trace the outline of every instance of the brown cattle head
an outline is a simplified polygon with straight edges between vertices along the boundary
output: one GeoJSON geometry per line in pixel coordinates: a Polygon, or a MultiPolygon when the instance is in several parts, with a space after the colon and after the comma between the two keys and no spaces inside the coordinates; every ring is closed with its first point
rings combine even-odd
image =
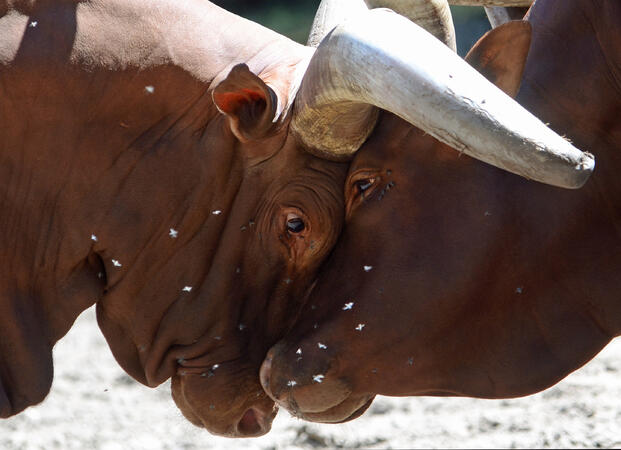
{"type": "MultiPolygon", "coordinates": [[[[222,214],[212,215],[210,220],[221,220],[226,224],[220,230],[209,270],[191,292],[181,292],[176,303],[170,307],[160,324],[151,348],[146,348],[145,371],[149,385],[157,384],[171,376],[173,398],[185,416],[193,423],[218,434],[241,437],[256,436],[268,431],[277,409],[261,388],[258,376],[259,367],[267,350],[286,331],[293,320],[319,265],[336,241],[343,219],[342,187],[346,168],[344,164],[325,161],[308,154],[288,132],[287,119],[278,122],[286,97],[254,74],[244,65],[238,65],[213,91],[213,99],[239,143],[238,150],[246,160],[243,177],[232,202],[222,207],[222,214]]],[[[279,79],[272,76],[271,85],[278,86],[279,79]]]]}
{"type": "MultiPolygon", "coordinates": [[[[206,169],[197,212],[173,226],[166,241],[170,252],[169,259],[132,274],[130,257],[119,255],[118,259],[128,266],[129,273],[119,281],[115,280],[125,267],[107,267],[106,278],[115,284],[98,303],[99,323],[118,361],[135,378],[153,387],[172,377],[172,397],[188,420],[217,434],[241,437],[257,436],[268,431],[277,410],[260,386],[258,372],[266,352],[286,331],[293,320],[319,265],[336,241],[343,219],[342,185],[347,165],[320,159],[308,153],[288,131],[287,90],[294,71],[278,72],[278,68],[265,77],[270,85],[242,64],[234,67],[212,92],[213,101],[221,115],[215,118],[210,137],[214,150],[229,155],[206,169]],[[128,302],[128,292],[141,302],[128,302]]],[[[97,231],[98,243],[107,242],[104,233],[97,231]]]]}
{"type": "MultiPolygon", "coordinates": [[[[268,354],[261,371],[262,384],[271,397],[298,417],[317,422],[343,422],[360,416],[376,395],[463,395],[483,397],[520,396],[553,383],[577,363],[567,349],[546,347],[547,337],[538,324],[567,317],[572,306],[552,308],[539,318],[535,298],[523,296],[520,280],[532,266],[522,272],[512,266],[514,257],[512,240],[522,232],[501,186],[538,186],[455,152],[447,143],[462,139],[459,127],[447,136],[439,134],[440,120],[435,127],[419,129],[432,113],[426,113],[419,123],[409,119],[414,113],[392,110],[399,116],[385,112],[351,164],[345,188],[346,225],[335,249],[327,260],[295,326],[268,354]],[[518,370],[527,364],[537,365],[537,372],[518,370]],[[513,322],[512,317],[535,317],[530,321],[513,322]],[[499,270],[503,275],[489,276],[499,270]]],[[[509,94],[517,93],[530,43],[531,31],[529,23],[510,23],[490,33],[472,53],[472,63],[509,94]]],[[[379,99],[394,89],[401,94],[395,103],[440,103],[444,93],[456,91],[450,84],[459,77],[453,65],[433,79],[444,76],[446,84],[435,94],[410,95],[417,88],[386,85],[377,93],[357,93],[358,97],[379,99]]],[[[598,335],[577,344],[574,339],[571,351],[580,348],[578,365],[590,357],[610,337],[598,335]]],[[[461,95],[467,103],[476,102],[475,110],[486,109],[492,89],[461,95]]],[[[460,113],[456,104],[443,114],[447,122],[460,113]]],[[[573,318],[568,328],[587,323],[589,319],[573,318]]],[[[393,24],[384,30],[383,38],[399,25],[393,24]]],[[[398,72],[394,60],[384,70],[398,72]]],[[[564,202],[572,194],[568,191],[559,191],[564,202]]],[[[443,49],[439,48],[427,57],[438,58],[443,49]]],[[[379,62],[367,56],[365,63],[371,66],[379,62]]],[[[538,212],[550,209],[542,200],[538,212]]],[[[474,127],[469,133],[482,136],[474,127]]],[[[414,51],[411,43],[403,52],[414,51]]],[[[516,121],[525,116],[515,114],[516,121]]]]}

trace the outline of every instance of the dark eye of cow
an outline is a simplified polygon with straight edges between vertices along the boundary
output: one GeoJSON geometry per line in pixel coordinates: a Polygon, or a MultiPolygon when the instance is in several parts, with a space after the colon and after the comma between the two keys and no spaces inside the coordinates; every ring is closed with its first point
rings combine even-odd
{"type": "Polygon", "coordinates": [[[298,233],[302,232],[305,228],[305,224],[303,220],[301,218],[294,215],[290,214],[286,221],[287,230],[292,233],[298,233]]]}
{"type": "Polygon", "coordinates": [[[361,196],[366,191],[373,185],[375,181],[372,177],[368,179],[362,179],[355,182],[356,187],[358,190],[358,192],[361,196]]]}
{"type": "Polygon", "coordinates": [[[361,205],[373,197],[373,193],[378,189],[382,180],[382,175],[380,170],[376,169],[365,169],[356,171],[350,175],[347,184],[346,193],[346,202],[345,206],[346,214],[346,219],[348,220],[353,212],[361,205]]]}

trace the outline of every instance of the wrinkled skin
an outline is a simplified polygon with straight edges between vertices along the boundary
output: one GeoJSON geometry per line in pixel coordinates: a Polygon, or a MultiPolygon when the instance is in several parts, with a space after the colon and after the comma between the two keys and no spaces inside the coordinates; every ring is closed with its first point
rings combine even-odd
{"type": "Polygon", "coordinates": [[[267,432],[277,409],[259,385],[258,370],[268,348],[285,333],[319,265],[335,242],[343,220],[342,188],[347,166],[323,161],[306,153],[288,133],[289,90],[298,66],[308,59],[310,50],[203,1],[38,1],[0,1],[0,248],[0,417],[9,417],[44,399],[53,377],[52,346],[66,333],[79,313],[96,302],[98,323],[117,361],[135,380],[154,387],[172,377],[173,399],[192,423],[227,436],[254,436],[267,432]]]}
{"type": "MultiPolygon", "coordinates": [[[[492,398],[505,398],[531,394],[550,386],[585,363],[621,332],[621,278],[620,204],[621,132],[621,42],[618,31],[621,21],[621,3],[613,1],[591,2],[560,0],[543,0],[531,8],[532,43],[517,100],[561,133],[566,133],[578,147],[592,150],[598,162],[593,178],[580,191],[567,191],[531,182],[460,155],[394,116],[385,113],[374,133],[355,157],[346,182],[346,224],[337,246],[325,265],[294,329],[269,352],[261,371],[262,384],[271,397],[298,417],[319,422],[338,422],[353,419],[365,411],[375,395],[452,395],[492,398]]],[[[494,42],[499,33],[490,33],[473,55],[480,69],[510,92],[512,76],[500,73],[522,65],[509,53],[505,65],[501,51],[508,41],[494,42]]]]}

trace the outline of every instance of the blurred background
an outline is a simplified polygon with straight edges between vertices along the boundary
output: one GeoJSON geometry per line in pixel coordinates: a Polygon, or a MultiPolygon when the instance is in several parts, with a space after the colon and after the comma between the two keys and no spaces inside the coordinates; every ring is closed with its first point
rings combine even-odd
{"type": "MultiPolygon", "coordinates": [[[[316,11],[321,0],[212,0],[212,2],[224,8],[241,16],[256,22],[287,36],[300,43],[305,43],[316,11]]],[[[463,57],[481,35],[491,28],[482,7],[451,6],[457,37],[458,53],[463,57]]]]}

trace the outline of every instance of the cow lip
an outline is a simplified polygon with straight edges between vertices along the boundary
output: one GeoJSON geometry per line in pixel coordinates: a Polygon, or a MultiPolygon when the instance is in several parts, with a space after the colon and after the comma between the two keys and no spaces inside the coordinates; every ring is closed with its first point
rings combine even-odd
{"type": "Polygon", "coordinates": [[[336,410],[348,400],[348,398],[339,404],[322,412],[316,413],[302,413],[298,412],[297,416],[305,420],[322,423],[341,424],[353,420],[361,416],[371,405],[375,397],[374,394],[360,406],[345,418],[336,420],[326,420],[326,416],[330,414],[330,412],[336,410]]]}
{"type": "Polygon", "coordinates": [[[200,428],[206,428],[205,425],[190,403],[185,397],[185,393],[181,383],[182,381],[180,376],[177,374],[171,378],[171,395],[174,402],[185,418],[194,425],[200,428]]]}
{"type": "Polygon", "coordinates": [[[351,415],[339,422],[334,422],[337,423],[344,423],[355,419],[361,416],[371,405],[375,397],[373,396],[368,400],[360,407],[351,414],[351,415]]]}
{"type": "Polygon", "coordinates": [[[240,360],[239,358],[235,358],[224,360],[220,360],[216,363],[213,363],[213,359],[207,354],[185,360],[183,362],[177,361],[176,365],[175,376],[197,375],[206,376],[207,373],[216,371],[216,370],[227,366],[240,360]],[[207,364],[204,360],[210,361],[207,364]]]}

